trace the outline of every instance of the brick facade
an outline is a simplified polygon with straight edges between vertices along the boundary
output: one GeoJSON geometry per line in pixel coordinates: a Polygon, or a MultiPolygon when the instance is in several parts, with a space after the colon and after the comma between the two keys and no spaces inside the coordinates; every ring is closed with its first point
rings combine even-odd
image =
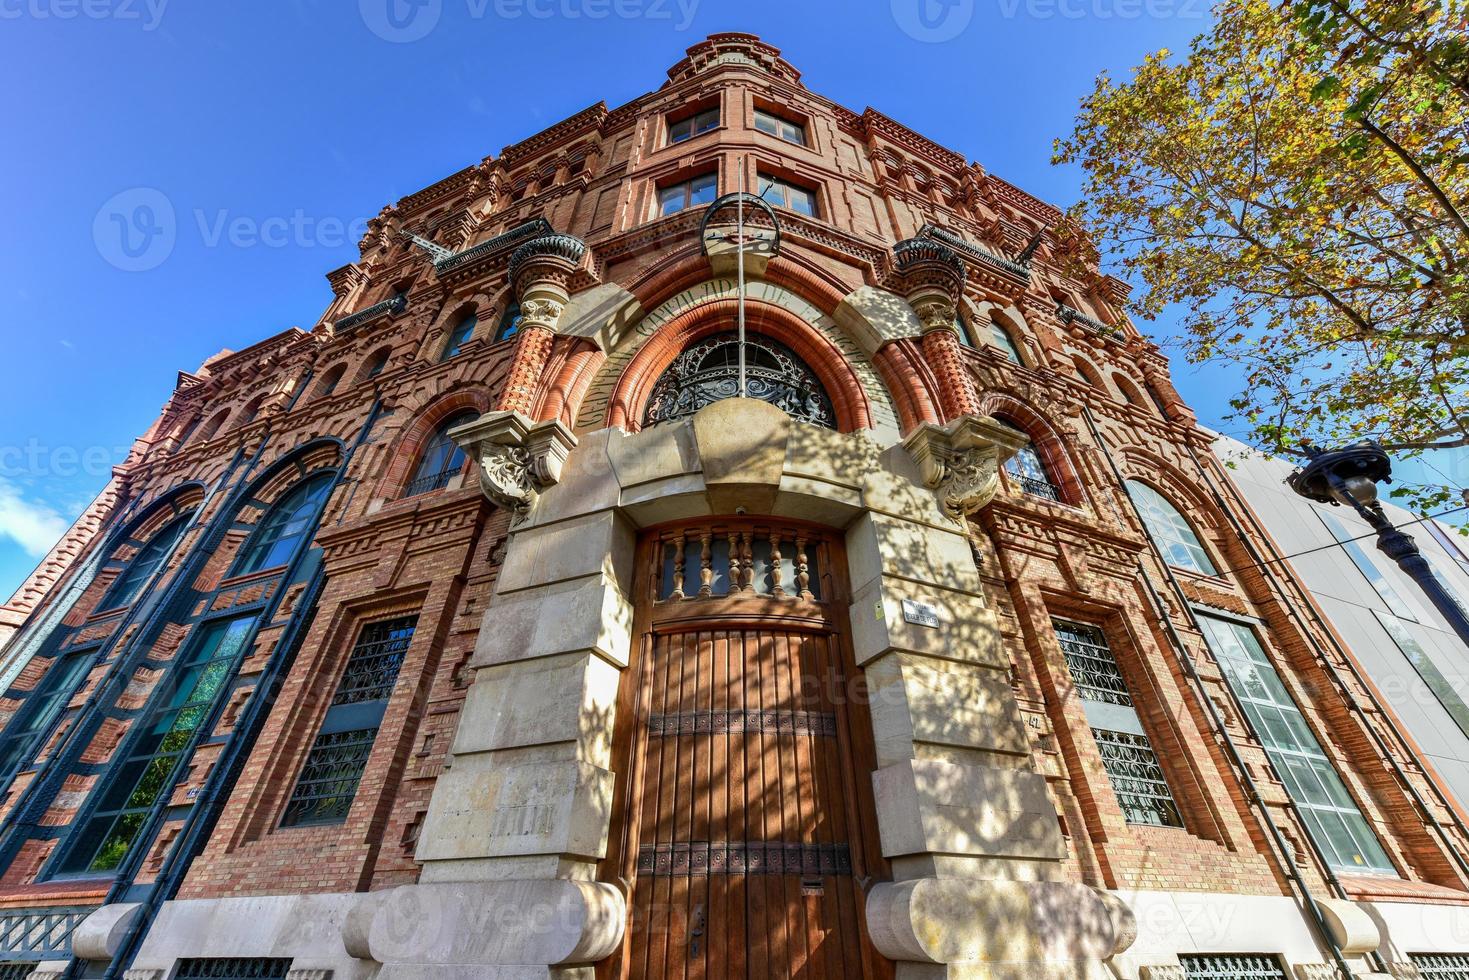
{"type": "Polygon", "coordinates": [[[1359,901],[1464,905],[1469,881],[1378,749],[1385,743],[1421,797],[1439,800],[1406,741],[1290,609],[1299,599],[1257,569],[1231,523],[1224,471],[1169,380],[1166,359],[1120,312],[1128,287],[1093,270],[1077,275],[1050,231],[1061,212],[872,109],[858,114],[814,95],[772,47],[738,34],[696,44],[660,89],[616,110],[599,104],[384,209],[361,244],[361,259],[329,275],[333,298],[312,330],[293,329],[183,374],[163,413],[102,497],[7,609],[56,628],[31,630],[0,717],[12,718],[69,654],[96,659],[23,765],[5,779],[0,908],[99,906],[156,898],[189,902],[376,892],[421,881],[424,827],[495,612],[493,601],[515,514],[485,498],[470,464],[430,492],[403,498],[435,433],[459,413],[503,411],[586,435],[607,427],[638,434],[651,388],[688,345],[733,327],[728,264],[700,235],[703,206],[661,216],[659,191],[712,172],[723,194],[772,176],[814,192],[815,215],[780,209],[781,250],[752,272],[749,326],[799,355],[831,397],[837,429],[889,447],[922,427],[987,414],[1024,431],[1056,492],[1052,501],[1004,472],[998,497],[965,524],[987,606],[994,611],[1034,770],[1044,778],[1064,842],[1058,877],[1109,893],[1199,893],[1276,898],[1293,895],[1289,872],[1187,672],[1189,657],[1313,894],[1359,901]],[[163,680],[200,626],[239,614],[258,617],[248,649],[122,874],[58,875],[54,858],[163,680]],[[1183,602],[1251,619],[1272,661],[1398,872],[1398,877],[1341,874],[1331,882],[1183,602]],[[348,811],[341,822],[285,827],[281,820],[363,626],[405,614],[419,617],[348,811]],[[1051,622],[1056,618],[1099,626],[1115,656],[1183,819],[1181,828],[1128,823],[1051,622]],[[314,472],[332,479],[311,549],[289,566],[235,574],[236,558],[270,508],[314,472]],[[1167,573],[1117,475],[1152,485],[1189,520],[1220,574],[1167,573]],[[191,525],[132,607],[107,609],[105,599],[130,561],[169,520],[189,514],[191,525]],[[532,269],[510,282],[512,255],[554,230],[587,246],[557,279],[532,269]],[[717,128],[669,146],[667,124],[693,105],[720,108],[717,128]],[[760,131],[757,110],[801,124],[805,146],[760,131]],[[477,331],[452,359],[442,357],[452,328],[472,312],[477,331]],[[519,300],[526,324],[502,339],[499,326],[519,300]],[[995,325],[1010,331],[1019,363],[992,341],[995,325]],[[893,247],[916,238],[934,250],[926,259],[893,247]]]}

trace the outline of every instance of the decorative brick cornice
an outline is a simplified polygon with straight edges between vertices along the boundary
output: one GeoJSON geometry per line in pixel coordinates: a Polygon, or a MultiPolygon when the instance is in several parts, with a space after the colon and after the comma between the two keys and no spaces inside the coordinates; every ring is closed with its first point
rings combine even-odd
{"type": "Polygon", "coordinates": [[[470,185],[479,172],[480,164],[476,163],[465,168],[440,181],[401,199],[397,205],[397,209],[405,212],[415,210],[435,202],[470,185]]]}
{"type": "Polygon", "coordinates": [[[599,131],[610,114],[605,101],[601,101],[558,123],[536,135],[503,149],[498,159],[505,168],[513,168],[530,159],[540,156],[559,145],[585,133],[599,131]]]}
{"type": "Polygon", "coordinates": [[[675,83],[685,81],[703,72],[730,65],[752,67],[794,84],[800,84],[801,73],[781,56],[780,50],[754,35],[741,33],[723,33],[713,35],[687,49],[687,57],[667,71],[670,81],[675,83]]]}
{"type": "Polygon", "coordinates": [[[917,133],[869,106],[861,116],[861,125],[869,134],[878,134],[890,141],[912,152],[918,153],[955,174],[965,170],[967,163],[963,156],[917,133]]]}

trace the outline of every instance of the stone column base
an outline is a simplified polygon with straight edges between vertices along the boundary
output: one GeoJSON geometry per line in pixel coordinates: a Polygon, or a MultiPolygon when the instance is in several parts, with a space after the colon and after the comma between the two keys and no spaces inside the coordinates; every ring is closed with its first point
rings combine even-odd
{"type": "Polygon", "coordinates": [[[1101,980],[1112,976],[1103,963],[1136,935],[1128,911],[1087,886],[1062,882],[1033,882],[927,878],[875,885],[868,898],[867,919],[873,942],[882,954],[898,962],[897,980],[1101,980]]]}

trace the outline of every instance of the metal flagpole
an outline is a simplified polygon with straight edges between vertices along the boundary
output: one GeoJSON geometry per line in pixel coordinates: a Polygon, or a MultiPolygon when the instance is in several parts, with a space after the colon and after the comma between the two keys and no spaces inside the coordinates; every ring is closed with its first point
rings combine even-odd
{"type": "Polygon", "coordinates": [[[737,160],[740,171],[740,186],[737,201],[737,253],[738,297],[738,346],[739,392],[741,398],[747,397],[746,368],[746,314],[745,245],[743,199],[746,192],[747,179],[745,159],[742,154],[737,160]]]}

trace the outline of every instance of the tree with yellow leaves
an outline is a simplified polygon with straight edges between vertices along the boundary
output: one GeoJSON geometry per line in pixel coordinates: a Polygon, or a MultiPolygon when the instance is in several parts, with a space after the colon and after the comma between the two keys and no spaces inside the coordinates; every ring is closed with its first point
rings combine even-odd
{"type": "MultiPolygon", "coordinates": [[[[1102,76],[1084,101],[1072,135],[1057,142],[1056,162],[1080,164],[1085,174],[1084,197],[1072,217],[1104,242],[1104,252],[1146,284],[1135,311],[1150,319],[1179,303],[1187,354],[1196,361],[1222,357],[1244,364],[1248,385],[1231,403],[1264,449],[1291,453],[1305,440],[1332,444],[1373,435],[1398,455],[1469,445],[1469,20],[1465,0],[1221,0],[1212,32],[1196,39],[1187,55],[1151,54],[1126,83],[1102,76]]],[[[1448,488],[1415,494],[1426,508],[1449,499],[1448,488]]]]}

